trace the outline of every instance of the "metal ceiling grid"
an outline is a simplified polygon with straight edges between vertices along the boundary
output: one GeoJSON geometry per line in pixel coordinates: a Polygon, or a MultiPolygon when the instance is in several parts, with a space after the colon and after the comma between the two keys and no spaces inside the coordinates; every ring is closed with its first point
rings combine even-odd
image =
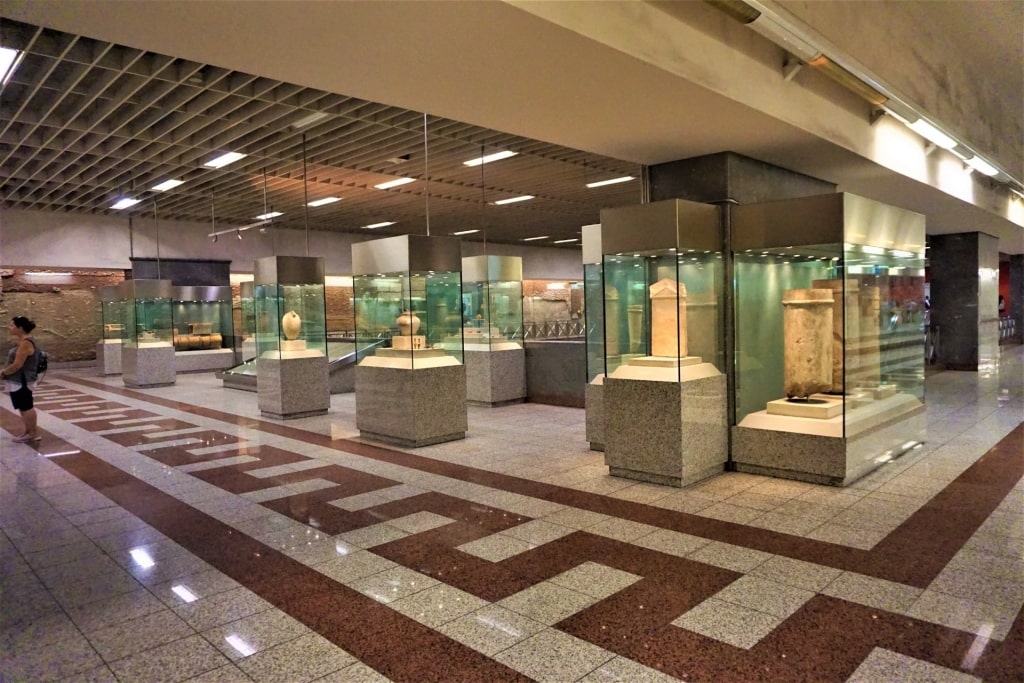
{"type": "Polygon", "coordinates": [[[358,233],[373,222],[396,221],[381,234],[420,233],[425,230],[427,206],[434,235],[474,229],[491,241],[512,242],[547,234],[550,241],[578,237],[580,225],[597,222],[601,209],[639,202],[639,180],[589,190],[584,183],[615,177],[641,175],[638,165],[446,119],[8,20],[0,22],[0,45],[24,51],[23,60],[0,94],[0,194],[5,208],[117,215],[132,213],[184,221],[210,222],[219,228],[246,225],[270,210],[283,212],[274,225],[358,233]],[[462,162],[501,149],[519,153],[497,163],[471,167],[462,162]],[[222,170],[207,168],[204,163],[227,150],[248,155],[222,170]],[[116,212],[109,207],[124,194],[144,200],[131,209],[116,212]],[[148,188],[173,177],[187,182],[163,194],[148,188]],[[385,191],[373,186],[400,176],[417,181],[385,191]],[[343,200],[321,207],[307,207],[305,202],[332,195],[343,200]],[[534,200],[498,207],[493,201],[530,194],[534,200]],[[325,116],[304,126],[298,124],[315,113],[325,116]]]}

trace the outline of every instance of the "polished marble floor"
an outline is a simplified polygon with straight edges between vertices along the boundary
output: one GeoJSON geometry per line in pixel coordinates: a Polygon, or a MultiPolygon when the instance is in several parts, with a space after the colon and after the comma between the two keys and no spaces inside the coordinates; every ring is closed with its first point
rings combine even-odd
{"type": "Polygon", "coordinates": [[[359,440],[353,395],[334,396],[328,416],[284,422],[260,418],[255,394],[223,389],[211,374],[179,375],[176,386],[136,391],[90,370],[52,371],[37,395],[43,439],[37,444],[13,444],[17,423],[6,404],[0,417],[0,677],[1,681],[587,681],[1024,681],[1024,354],[1020,346],[1005,348],[995,374],[941,372],[927,378],[928,442],[843,490],[730,472],[680,490],[609,477],[600,454],[586,449],[583,411],[538,404],[470,409],[468,439],[407,451],[359,440]]]}

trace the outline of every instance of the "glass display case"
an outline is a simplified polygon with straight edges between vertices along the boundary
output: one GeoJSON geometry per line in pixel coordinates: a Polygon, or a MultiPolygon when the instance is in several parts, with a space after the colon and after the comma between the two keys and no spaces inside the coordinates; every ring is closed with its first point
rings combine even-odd
{"type": "Polygon", "coordinates": [[[402,235],[357,243],[352,246],[353,282],[357,353],[356,382],[357,426],[363,436],[412,447],[463,438],[467,427],[466,404],[466,374],[464,360],[462,311],[461,246],[456,238],[402,235]]]}
{"type": "Polygon", "coordinates": [[[923,437],[920,419],[924,398],[924,216],[848,194],[836,194],[737,207],[734,219],[734,264],[736,339],[736,382],[734,460],[750,472],[767,468],[799,478],[835,484],[846,483],[920,442],[923,437]],[[774,454],[774,441],[767,432],[786,432],[793,436],[774,454]]]}
{"type": "Polygon", "coordinates": [[[126,310],[128,303],[124,297],[124,290],[116,285],[99,287],[98,291],[101,307],[101,323],[102,339],[111,341],[122,342],[124,336],[126,310]]]}
{"type": "Polygon", "coordinates": [[[287,419],[327,413],[330,403],[327,345],[324,259],[316,257],[272,256],[256,259],[253,286],[259,406],[262,414],[287,419]]]}
{"type": "Polygon", "coordinates": [[[122,340],[126,347],[145,347],[172,346],[173,334],[173,324],[172,305],[174,289],[170,280],[126,280],[119,285],[123,298],[123,317],[122,340]]]}
{"type": "Polygon", "coordinates": [[[613,475],[671,485],[682,486],[722,471],[728,455],[727,383],[724,371],[723,316],[720,305],[724,284],[721,221],[718,207],[684,200],[671,200],[601,211],[602,286],[604,329],[603,405],[605,459],[613,475]]]}
{"type": "Polygon", "coordinates": [[[231,310],[231,294],[230,287],[198,286],[180,286],[174,288],[173,313],[174,324],[173,333],[173,344],[176,351],[231,349],[233,334],[231,310]]]}
{"type": "Polygon", "coordinates": [[[522,348],[523,324],[523,302],[522,261],[521,257],[497,256],[474,256],[463,258],[462,315],[465,325],[463,333],[465,344],[478,344],[497,349],[522,348]]]}
{"type": "Polygon", "coordinates": [[[243,364],[256,358],[256,346],[255,342],[256,328],[256,319],[254,285],[252,281],[239,283],[239,295],[238,322],[236,328],[236,337],[239,341],[239,349],[243,364]]]}

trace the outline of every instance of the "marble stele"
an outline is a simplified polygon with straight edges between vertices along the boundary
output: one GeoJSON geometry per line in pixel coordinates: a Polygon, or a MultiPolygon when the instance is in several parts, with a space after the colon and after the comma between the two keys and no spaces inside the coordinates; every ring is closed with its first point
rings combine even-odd
{"type": "Polygon", "coordinates": [[[664,278],[650,286],[651,308],[651,356],[684,358],[688,355],[686,318],[686,288],[684,284],[668,278],[664,278]]]}
{"type": "Polygon", "coordinates": [[[785,291],[783,296],[784,318],[784,388],[787,398],[805,399],[816,393],[829,391],[832,386],[833,368],[832,347],[833,296],[832,291],[824,289],[793,289],[785,291]]]}

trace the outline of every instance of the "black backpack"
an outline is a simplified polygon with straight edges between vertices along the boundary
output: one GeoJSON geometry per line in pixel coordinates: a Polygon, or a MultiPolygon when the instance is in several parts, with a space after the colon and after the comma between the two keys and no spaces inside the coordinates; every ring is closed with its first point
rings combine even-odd
{"type": "Polygon", "coordinates": [[[34,340],[30,340],[35,348],[39,352],[39,357],[36,370],[38,376],[46,372],[48,368],[48,355],[34,340]]]}

